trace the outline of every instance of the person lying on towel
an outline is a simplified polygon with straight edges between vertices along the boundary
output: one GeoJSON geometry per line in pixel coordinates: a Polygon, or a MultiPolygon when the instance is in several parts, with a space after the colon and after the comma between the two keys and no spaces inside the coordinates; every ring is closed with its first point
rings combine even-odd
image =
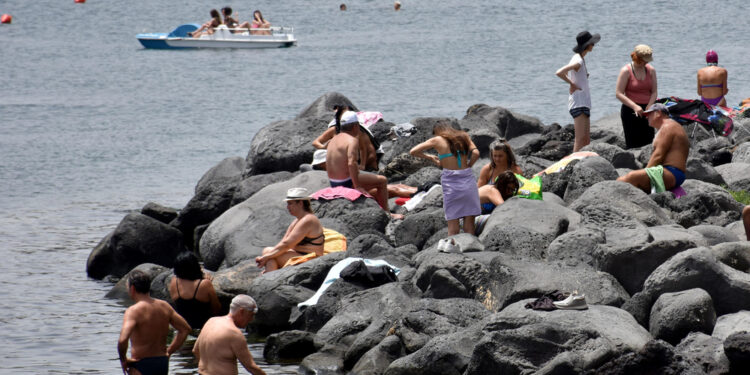
{"type": "Polygon", "coordinates": [[[656,102],[644,112],[651,127],[655,128],[657,132],[653,142],[653,150],[649,161],[645,169],[632,171],[616,180],[629,183],[639,188],[648,194],[661,192],[679,187],[685,180],[686,161],[688,156],[690,143],[688,137],[680,124],[670,118],[668,107],[656,102]]]}
{"type": "Polygon", "coordinates": [[[258,268],[265,268],[263,273],[276,270],[284,266],[289,259],[310,253],[314,253],[318,256],[322,256],[325,242],[323,228],[319,220],[312,212],[309,192],[304,188],[293,188],[288,190],[286,200],[288,213],[297,218],[290,225],[281,241],[274,246],[264,248],[261,256],[255,258],[258,268]]]}

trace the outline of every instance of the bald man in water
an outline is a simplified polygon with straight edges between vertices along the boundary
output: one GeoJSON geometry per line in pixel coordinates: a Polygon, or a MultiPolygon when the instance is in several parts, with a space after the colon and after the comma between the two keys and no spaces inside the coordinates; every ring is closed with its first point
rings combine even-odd
{"type": "Polygon", "coordinates": [[[254,317],[257,312],[257,303],[249,296],[241,294],[234,297],[230,305],[230,311],[228,315],[210,318],[204,325],[194,346],[193,353],[198,362],[199,374],[204,375],[223,375],[228,374],[237,375],[237,359],[246,370],[255,375],[265,375],[264,371],[255,363],[248,347],[245,337],[240,329],[245,328],[254,317]]]}
{"type": "Polygon", "coordinates": [[[167,302],[153,298],[149,295],[151,280],[149,275],[139,270],[134,270],[128,275],[127,286],[129,295],[136,303],[125,311],[122,328],[118,342],[118,351],[122,369],[124,374],[137,375],[166,375],[168,371],[168,358],[181,347],[191,330],[189,325],[167,302]],[[178,331],[169,347],[165,347],[170,325],[178,331]],[[127,358],[128,340],[131,344],[131,358],[127,358]]]}

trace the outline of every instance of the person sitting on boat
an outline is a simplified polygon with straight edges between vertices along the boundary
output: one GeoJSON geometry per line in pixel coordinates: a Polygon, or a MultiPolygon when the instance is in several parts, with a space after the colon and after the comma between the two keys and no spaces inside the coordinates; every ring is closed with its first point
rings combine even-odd
{"type": "Polygon", "coordinates": [[[216,9],[212,9],[210,12],[212,19],[203,24],[200,28],[192,32],[186,33],[193,38],[197,38],[204,34],[210,35],[214,33],[214,29],[223,23],[221,17],[219,13],[216,9]]]}
{"type": "Polygon", "coordinates": [[[292,188],[287,191],[286,202],[288,212],[296,218],[289,226],[281,241],[274,246],[264,248],[261,256],[255,258],[256,263],[259,268],[265,268],[263,273],[276,270],[284,266],[289,259],[309,253],[314,253],[318,256],[322,256],[325,242],[322,225],[311,209],[311,198],[306,188],[292,188]]]}
{"type": "Polygon", "coordinates": [[[253,20],[250,26],[250,33],[254,35],[271,35],[271,31],[269,30],[271,26],[270,22],[264,19],[261,12],[258,10],[253,11],[253,20]]]}
{"type": "Polygon", "coordinates": [[[224,20],[224,25],[226,25],[234,34],[236,31],[232,29],[234,29],[238,27],[239,24],[237,20],[233,17],[232,18],[232,13],[233,11],[231,7],[228,6],[221,9],[223,10],[221,10],[224,20]]]}

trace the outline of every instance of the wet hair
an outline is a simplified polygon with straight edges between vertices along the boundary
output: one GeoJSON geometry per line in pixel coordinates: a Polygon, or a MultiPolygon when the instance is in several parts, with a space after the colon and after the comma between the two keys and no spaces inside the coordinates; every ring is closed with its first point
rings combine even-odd
{"type": "Polygon", "coordinates": [[[490,162],[493,169],[497,167],[492,156],[492,151],[501,151],[505,152],[508,165],[507,164],[506,169],[510,169],[517,164],[516,159],[511,147],[508,142],[504,139],[500,139],[493,142],[490,146],[490,162]]]}
{"type": "Polygon", "coordinates": [[[253,19],[255,19],[255,14],[257,13],[259,16],[261,21],[265,21],[265,19],[264,19],[262,14],[259,10],[255,10],[253,13],[253,19]]]}
{"type": "Polygon", "coordinates": [[[467,155],[470,145],[470,139],[467,133],[456,129],[446,123],[442,122],[433,127],[433,135],[443,137],[449,144],[450,150],[453,155],[457,155],[459,151],[467,155]]]}
{"type": "Polygon", "coordinates": [[[152,279],[150,275],[140,270],[134,270],[129,273],[127,281],[127,286],[133,286],[138,293],[147,294],[149,293],[152,279]]]}
{"type": "Polygon", "coordinates": [[[495,188],[499,191],[504,201],[517,194],[519,187],[519,182],[515,175],[512,171],[507,170],[500,174],[496,180],[494,184],[495,188]]]}
{"type": "Polygon", "coordinates": [[[222,12],[225,16],[229,16],[231,15],[233,11],[232,8],[227,6],[227,7],[222,8],[222,12]]]}
{"type": "Polygon", "coordinates": [[[181,279],[190,280],[197,280],[203,278],[203,273],[197,257],[193,252],[188,251],[180,252],[175,259],[174,270],[175,276],[181,279]]]}

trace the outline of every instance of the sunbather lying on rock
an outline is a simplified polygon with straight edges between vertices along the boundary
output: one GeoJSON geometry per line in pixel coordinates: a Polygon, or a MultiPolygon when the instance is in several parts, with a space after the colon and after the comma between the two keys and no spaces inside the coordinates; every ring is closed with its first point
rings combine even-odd
{"type": "Polygon", "coordinates": [[[290,225],[281,241],[274,246],[264,248],[261,256],[255,258],[259,268],[265,267],[263,273],[276,270],[284,266],[289,259],[309,253],[315,253],[319,256],[323,255],[325,239],[322,226],[319,220],[312,212],[310,203],[311,199],[307,190],[303,188],[288,189],[286,200],[289,213],[297,218],[290,225]]]}
{"type": "Polygon", "coordinates": [[[648,194],[654,192],[663,192],[680,186],[685,180],[686,161],[688,156],[690,143],[685,131],[680,124],[670,118],[668,108],[662,104],[656,103],[643,113],[647,116],[650,126],[655,128],[657,132],[653,142],[653,150],[649,161],[645,169],[632,171],[616,180],[629,183],[639,188],[648,194]]]}

